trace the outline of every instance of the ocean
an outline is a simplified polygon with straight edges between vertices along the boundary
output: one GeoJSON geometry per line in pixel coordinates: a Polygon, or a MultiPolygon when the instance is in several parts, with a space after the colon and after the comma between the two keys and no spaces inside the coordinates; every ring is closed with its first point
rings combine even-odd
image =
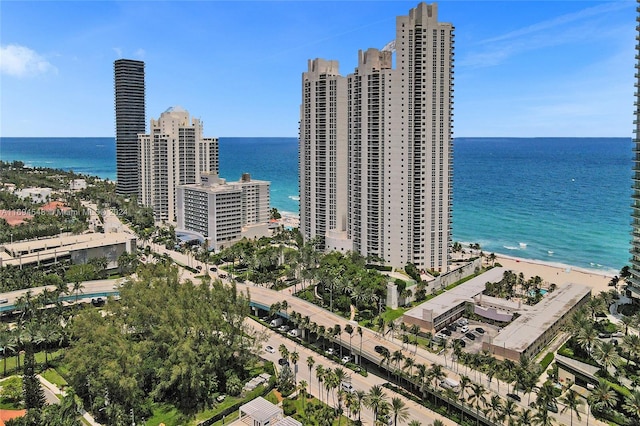
{"type": "MultiPolygon", "coordinates": [[[[618,271],[629,260],[632,142],[630,138],[457,138],[454,143],[453,241],[479,243],[485,251],[591,269],[618,271]]],[[[298,155],[296,138],[220,138],[220,176],[230,181],[236,180],[247,171],[253,178],[271,181],[271,205],[282,211],[298,213],[298,155]]],[[[19,160],[30,166],[59,168],[115,180],[115,143],[113,138],[0,138],[0,161],[19,160]]]]}

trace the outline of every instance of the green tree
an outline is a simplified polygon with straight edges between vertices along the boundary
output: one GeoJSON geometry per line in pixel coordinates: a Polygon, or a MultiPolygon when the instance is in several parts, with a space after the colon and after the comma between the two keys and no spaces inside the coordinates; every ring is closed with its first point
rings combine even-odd
{"type": "Polygon", "coordinates": [[[394,426],[397,426],[398,419],[402,421],[406,421],[409,416],[409,410],[405,403],[401,399],[397,397],[393,397],[391,400],[391,409],[393,416],[394,422],[394,426]]]}
{"type": "Polygon", "coordinates": [[[581,418],[578,409],[583,403],[581,397],[573,389],[569,389],[565,395],[561,397],[560,402],[564,404],[564,406],[560,413],[564,413],[569,409],[571,413],[571,426],[573,425],[573,415],[574,411],[579,421],[581,418]]]}

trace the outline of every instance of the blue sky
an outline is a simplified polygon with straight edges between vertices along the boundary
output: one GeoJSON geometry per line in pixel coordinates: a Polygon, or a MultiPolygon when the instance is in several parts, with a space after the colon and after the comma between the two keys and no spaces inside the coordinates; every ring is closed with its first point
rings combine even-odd
{"type": "MultiPolygon", "coordinates": [[[[381,48],[395,37],[395,15],[406,15],[417,1],[117,1],[1,1],[0,8],[0,136],[114,136],[113,61],[122,57],[146,61],[147,121],[173,105],[180,105],[204,122],[206,136],[297,136],[301,77],[310,58],[338,59],[342,75],[350,74],[356,65],[358,49],[381,48]]],[[[626,0],[614,2],[574,1],[439,1],[439,19],[455,25],[455,136],[511,136],[515,137],[554,136],[632,136],[636,1],[626,0]]]]}

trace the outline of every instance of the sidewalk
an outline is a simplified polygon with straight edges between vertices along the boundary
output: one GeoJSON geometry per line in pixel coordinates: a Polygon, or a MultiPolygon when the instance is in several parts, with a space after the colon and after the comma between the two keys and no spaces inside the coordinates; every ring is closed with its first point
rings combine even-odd
{"type": "MultiPolygon", "coordinates": [[[[65,396],[67,394],[61,390],[54,384],[50,382],[40,375],[37,376],[43,387],[47,388],[49,391],[55,395],[61,395],[65,396]]],[[[80,413],[85,420],[92,426],[102,426],[100,423],[96,422],[92,416],[87,412],[81,408],[80,413]]]]}

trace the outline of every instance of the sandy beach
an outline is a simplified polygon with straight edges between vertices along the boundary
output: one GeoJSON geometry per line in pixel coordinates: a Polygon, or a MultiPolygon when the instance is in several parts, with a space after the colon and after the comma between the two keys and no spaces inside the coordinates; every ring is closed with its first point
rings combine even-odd
{"type": "Polygon", "coordinates": [[[517,273],[522,272],[527,279],[537,275],[543,279],[543,281],[549,284],[554,283],[559,286],[568,283],[572,283],[584,285],[592,288],[592,294],[609,291],[612,287],[607,286],[614,274],[608,274],[604,272],[578,268],[569,265],[555,264],[507,256],[496,254],[496,262],[509,269],[517,273]]]}

